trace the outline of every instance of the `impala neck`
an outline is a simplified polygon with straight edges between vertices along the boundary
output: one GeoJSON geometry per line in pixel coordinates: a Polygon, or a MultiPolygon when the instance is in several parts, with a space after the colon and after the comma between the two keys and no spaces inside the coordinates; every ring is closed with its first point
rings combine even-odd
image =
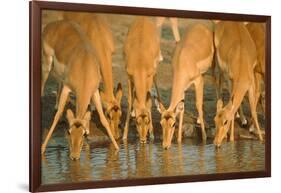
{"type": "Polygon", "coordinates": [[[168,109],[170,111],[174,111],[177,105],[180,101],[184,99],[184,95],[185,87],[184,81],[185,80],[177,78],[180,76],[176,76],[174,75],[175,78],[174,78],[173,82],[172,93],[170,105],[168,109]]]}
{"type": "Polygon", "coordinates": [[[146,101],[146,97],[148,89],[146,88],[145,73],[141,73],[137,75],[134,75],[134,83],[136,95],[136,97],[138,104],[139,108],[145,108],[146,101]]]}

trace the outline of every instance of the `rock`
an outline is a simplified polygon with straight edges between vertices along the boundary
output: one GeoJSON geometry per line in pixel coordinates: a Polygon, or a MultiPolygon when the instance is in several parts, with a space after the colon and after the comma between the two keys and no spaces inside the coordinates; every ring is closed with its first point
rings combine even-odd
{"type": "Polygon", "coordinates": [[[192,138],[196,136],[196,133],[194,124],[192,124],[184,123],[183,126],[183,137],[192,138]]]}

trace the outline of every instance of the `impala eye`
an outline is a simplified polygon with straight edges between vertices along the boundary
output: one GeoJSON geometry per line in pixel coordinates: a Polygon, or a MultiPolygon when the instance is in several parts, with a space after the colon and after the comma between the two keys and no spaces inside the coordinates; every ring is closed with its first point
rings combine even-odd
{"type": "Polygon", "coordinates": [[[228,121],[226,119],[223,123],[223,125],[226,125],[228,121]]]}
{"type": "Polygon", "coordinates": [[[172,126],[172,128],[174,128],[176,123],[174,122],[172,126]]]}

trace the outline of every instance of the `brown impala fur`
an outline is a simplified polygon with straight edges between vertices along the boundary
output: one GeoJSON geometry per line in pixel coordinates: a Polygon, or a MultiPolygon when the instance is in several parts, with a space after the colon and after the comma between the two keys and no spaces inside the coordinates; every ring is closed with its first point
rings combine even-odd
{"type": "Polygon", "coordinates": [[[98,88],[101,79],[98,59],[95,57],[96,55],[94,48],[87,42],[88,40],[78,25],[72,22],[62,21],[59,21],[48,24],[44,29],[42,39],[43,50],[42,51],[43,58],[42,69],[42,93],[43,93],[45,82],[47,79],[50,71],[53,70],[59,82],[62,82],[63,86],[60,96],[58,107],[54,120],[46,138],[41,148],[41,153],[44,153],[48,142],[64,110],[65,105],[70,92],[74,92],[76,96],[76,118],[70,110],[67,111],[67,116],[70,127],[69,131],[70,135],[70,155],[71,159],[79,159],[83,143],[83,135],[89,133],[90,112],[86,113],[91,98],[95,104],[100,117],[101,122],[106,129],[110,138],[117,149],[118,147],[103,112],[98,88]]]}
{"type": "Polygon", "coordinates": [[[90,13],[65,12],[63,17],[67,20],[70,20],[78,23],[81,28],[86,34],[90,40],[90,44],[95,48],[97,57],[98,57],[100,62],[100,66],[103,82],[104,87],[103,92],[100,93],[104,108],[105,108],[105,113],[111,129],[113,135],[116,140],[120,137],[119,130],[120,119],[122,114],[121,108],[122,88],[120,82],[117,87],[116,95],[114,97],[113,89],[112,64],[112,55],[115,49],[114,44],[113,38],[111,30],[106,21],[102,16],[96,14],[90,13]]]}
{"type": "Polygon", "coordinates": [[[161,114],[161,123],[163,131],[163,148],[169,148],[171,144],[172,139],[175,127],[176,118],[178,114],[180,114],[179,119],[178,142],[181,142],[182,133],[182,129],[184,109],[184,103],[185,91],[193,84],[195,85],[196,99],[196,105],[198,112],[198,119],[201,125],[202,135],[203,142],[206,138],[204,121],[203,116],[203,87],[204,81],[202,76],[211,66],[214,52],[213,43],[213,34],[207,27],[202,24],[196,24],[189,29],[188,28],[184,37],[180,42],[176,49],[175,54],[173,60],[173,79],[172,94],[169,108],[165,109],[163,105],[158,101],[157,103],[158,109],[161,114]]]}
{"type": "Polygon", "coordinates": [[[251,113],[258,131],[259,139],[262,140],[260,129],[257,118],[256,108],[255,85],[254,69],[257,63],[256,47],[248,31],[243,23],[224,21],[216,23],[215,30],[215,44],[217,57],[220,68],[225,74],[227,74],[232,84],[231,86],[232,90],[229,103],[224,108],[221,100],[218,101],[217,108],[217,113],[215,117],[216,131],[214,142],[215,146],[220,146],[228,131],[231,127],[230,141],[234,141],[234,116],[241,104],[241,103],[247,91],[248,93],[251,113]]]}
{"type": "Polygon", "coordinates": [[[140,139],[141,144],[146,142],[147,132],[149,129],[150,133],[150,137],[153,138],[153,129],[151,115],[151,98],[149,93],[151,89],[153,83],[153,79],[156,73],[156,69],[160,58],[160,45],[158,31],[154,22],[153,22],[147,17],[138,17],[133,23],[129,30],[127,38],[125,44],[124,53],[125,51],[126,68],[128,76],[128,107],[126,121],[124,131],[123,139],[127,139],[130,116],[132,109],[136,117],[136,124],[140,139]]]}

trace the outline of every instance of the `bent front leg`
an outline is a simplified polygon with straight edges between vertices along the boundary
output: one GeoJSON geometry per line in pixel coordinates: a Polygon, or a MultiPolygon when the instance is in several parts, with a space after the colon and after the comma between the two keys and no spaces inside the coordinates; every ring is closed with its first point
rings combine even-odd
{"type": "Polygon", "coordinates": [[[64,110],[65,105],[70,92],[70,89],[66,86],[64,85],[62,89],[59,101],[58,108],[57,112],[56,113],[51,127],[41,147],[41,154],[44,154],[47,145],[49,140],[50,139],[53,132],[62,114],[64,110]]]}

